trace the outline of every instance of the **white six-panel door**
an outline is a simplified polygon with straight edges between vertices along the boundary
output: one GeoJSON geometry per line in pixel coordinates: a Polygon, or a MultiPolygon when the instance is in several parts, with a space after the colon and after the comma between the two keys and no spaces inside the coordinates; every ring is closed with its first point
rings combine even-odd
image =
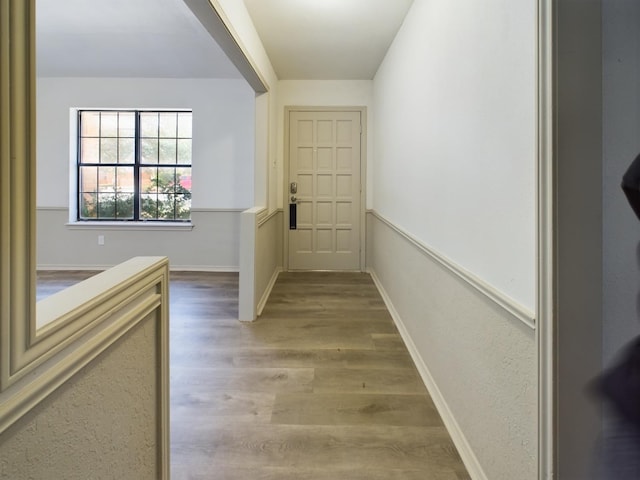
{"type": "Polygon", "coordinates": [[[357,111],[289,111],[289,178],[286,186],[289,212],[295,209],[295,222],[289,224],[288,263],[290,270],[360,270],[361,166],[361,113],[357,111]]]}

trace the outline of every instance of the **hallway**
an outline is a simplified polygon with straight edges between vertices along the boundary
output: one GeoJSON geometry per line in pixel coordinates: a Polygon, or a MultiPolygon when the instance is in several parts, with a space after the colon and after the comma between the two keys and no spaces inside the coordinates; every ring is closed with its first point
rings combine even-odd
{"type": "Polygon", "coordinates": [[[237,322],[237,274],[173,273],[171,285],[171,460],[173,479],[401,479],[468,480],[468,476],[382,300],[368,274],[324,273],[281,273],[261,318],[251,325],[237,322]]]}

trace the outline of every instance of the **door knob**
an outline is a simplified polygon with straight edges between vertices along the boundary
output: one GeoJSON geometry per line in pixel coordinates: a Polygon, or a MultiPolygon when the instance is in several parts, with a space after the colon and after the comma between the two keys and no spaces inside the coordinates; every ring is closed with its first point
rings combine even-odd
{"type": "Polygon", "coordinates": [[[296,197],[292,195],[290,198],[291,203],[296,203],[297,199],[296,197]]]}

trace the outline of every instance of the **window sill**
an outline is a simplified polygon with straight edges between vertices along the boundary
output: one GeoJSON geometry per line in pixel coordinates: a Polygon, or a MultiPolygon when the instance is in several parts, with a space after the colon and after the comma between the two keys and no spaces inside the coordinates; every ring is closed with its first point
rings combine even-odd
{"type": "Polygon", "coordinates": [[[135,231],[191,231],[196,226],[191,222],[155,222],[151,221],[135,222],[113,222],[107,221],[93,222],[89,221],[85,222],[69,222],[64,225],[71,230],[112,230],[135,231]]]}

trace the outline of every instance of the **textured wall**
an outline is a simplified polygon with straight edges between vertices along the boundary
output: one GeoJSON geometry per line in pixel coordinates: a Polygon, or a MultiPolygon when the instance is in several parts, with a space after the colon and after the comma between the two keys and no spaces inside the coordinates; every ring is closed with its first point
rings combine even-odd
{"type": "Polygon", "coordinates": [[[422,362],[426,366],[469,447],[478,460],[481,469],[489,480],[533,480],[537,478],[537,373],[535,332],[425,254],[370,213],[367,217],[368,268],[376,275],[407,330],[422,362]]]}
{"type": "Polygon", "coordinates": [[[37,241],[36,246],[37,264],[39,269],[49,269],[83,267],[93,267],[98,268],[116,265],[134,256],[168,256],[172,268],[188,270],[209,270],[236,271],[239,267],[239,234],[240,211],[192,211],[192,221],[194,226],[193,230],[164,231],[124,228],[96,228],[75,230],[65,226],[68,218],[67,209],[37,209],[37,241]],[[98,235],[104,235],[104,245],[100,246],[97,241],[98,235]]]}
{"type": "Polygon", "coordinates": [[[59,480],[116,479],[155,480],[160,478],[158,470],[158,419],[157,414],[158,360],[156,323],[151,315],[76,375],[0,436],[0,480],[59,480]]]}

